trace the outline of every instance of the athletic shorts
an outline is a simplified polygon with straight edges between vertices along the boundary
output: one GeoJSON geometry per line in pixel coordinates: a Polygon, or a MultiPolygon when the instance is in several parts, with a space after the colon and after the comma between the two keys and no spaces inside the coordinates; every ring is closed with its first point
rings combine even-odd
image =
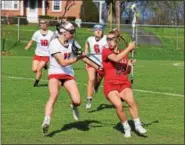
{"type": "Polygon", "coordinates": [[[101,75],[102,79],[104,76],[104,72],[105,71],[96,69],[90,65],[86,64],[86,70],[89,68],[94,68],[100,77],[101,75]]]}
{"type": "Polygon", "coordinates": [[[49,56],[39,56],[35,54],[33,60],[42,61],[43,61],[47,63],[49,62],[49,56]]]}
{"type": "Polygon", "coordinates": [[[104,94],[107,98],[107,96],[111,91],[117,90],[119,93],[126,88],[132,88],[131,83],[128,81],[125,82],[120,84],[117,84],[112,82],[108,83],[110,82],[104,82],[104,94]]]}
{"type": "Polygon", "coordinates": [[[48,77],[48,79],[50,79],[54,78],[60,81],[62,86],[63,85],[64,85],[65,82],[69,80],[74,80],[74,77],[70,75],[64,74],[50,74],[48,77]]]}

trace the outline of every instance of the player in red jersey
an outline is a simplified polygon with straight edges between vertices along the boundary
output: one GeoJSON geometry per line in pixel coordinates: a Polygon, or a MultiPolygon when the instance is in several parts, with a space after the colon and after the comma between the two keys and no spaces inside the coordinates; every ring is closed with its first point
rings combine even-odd
{"type": "Polygon", "coordinates": [[[49,52],[48,47],[49,43],[51,40],[53,36],[53,32],[49,30],[48,31],[47,25],[47,21],[45,20],[40,20],[39,25],[40,23],[40,30],[36,31],[33,35],[31,40],[30,40],[25,48],[25,50],[28,50],[32,45],[34,41],[37,43],[36,49],[35,50],[35,54],[32,63],[32,71],[37,74],[36,75],[35,81],[33,86],[36,87],[37,87],[40,79],[41,79],[42,73],[42,69],[46,67],[49,60],[49,52]]]}
{"type": "Polygon", "coordinates": [[[127,121],[126,115],[123,109],[122,104],[122,100],[124,100],[129,106],[130,113],[133,118],[135,126],[136,131],[137,131],[142,134],[148,132],[142,127],[138,114],[138,109],[136,103],[134,99],[133,92],[131,86],[131,84],[128,78],[128,73],[130,72],[131,66],[133,63],[132,61],[128,60],[127,56],[129,52],[135,48],[135,42],[131,42],[125,49],[121,51],[118,47],[120,34],[118,30],[113,30],[108,33],[107,37],[108,49],[103,49],[102,55],[102,59],[105,76],[104,77],[104,93],[106,97],[115,107],[117,115],[119,118],[123,126],[125,134],[123,135],[126,137],[131,137],[131,129],[127,121]]]}

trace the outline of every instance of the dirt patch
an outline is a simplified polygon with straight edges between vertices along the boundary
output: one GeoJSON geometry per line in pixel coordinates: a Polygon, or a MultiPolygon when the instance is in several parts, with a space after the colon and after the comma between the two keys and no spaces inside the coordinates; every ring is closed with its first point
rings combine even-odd
{"type": "Polygon", "coordinates": [[[12,56],[14,54],[10,51],[1,51],[1,56],[12,56]]]}

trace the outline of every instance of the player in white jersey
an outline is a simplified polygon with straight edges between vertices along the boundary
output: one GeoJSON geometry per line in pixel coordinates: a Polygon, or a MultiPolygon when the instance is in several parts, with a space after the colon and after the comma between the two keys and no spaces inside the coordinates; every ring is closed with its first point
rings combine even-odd
{"type": "Polygon", "coordinates": [[[40,20],[39,25],[40,23],[40,30],[36,31],[33,35],[31,40],[30,40],[25,48],[25,50],[27,50],[32,46],[33,42],[36,42],[36,46],[35,53],[32,63],[32,70],[35,74],[36,73],[35,81],[33,86],[36,87],[37,87],[40,79],[41,79],[42,75],[42,70],[43,68],[47,69],[46,67],[49,60],[49,53],[48,46],[53,36],[53,32],[49,30],[48,31],[47,24],[46,20],[40,20]]]}
{"type": "MultiPolygon", "coordinates": [[[[101,56],[102,51],[106,46],[107,44],[106,37],[104,34],[104,28],[102,25],[98,24],[97,24],[93,26],[94,36],[89,36],[85,44],[85,52],[87,55],[89,51],[91,55],[89,56],[90,58],[91,59],[101,66],[102,66],[102,54],[101,56]]],[[[93,67],[87,64],[86,69],[88,73],[88,79],[87,94],[87,98],[86,109],[90,109],[91,107],[92,97],[94,93],[98,91],[98,88],[100,84],[103,77],[103,71],[99,71],[97,70],[93,67]]]]}
{"type": "Polygon", "coordinates": [[[51,118],[53,111],[54,105],[58,97],[59,91],[61,86],[62,86],[66,89],[69,94],[71,98],[72,103],[71,105],[73,113],[73,118],[76,120],[80,119],[79,118],[79,113],[77,108],[81,103],[80,95],[76,82],[74,78],[74,73],[73,69],[71,65],[72,64],[83,58],[86,55],[80,55],[76,56],[74,55],[73,46],[73,35],[75,32],[75,28],[73,24],[69,22],[65,22],[67,23],[62,23],[58,25],[57,29],[59,33],[59,37],[55,39],[52,40],[49,46],[50,58],[50,64],[48,74],[49,82],[48,86],[50,95],[45,107],[45,115],[44,120],[42,125],[43,133],[46,134],[48,130],[50,123],[51,118]]]}

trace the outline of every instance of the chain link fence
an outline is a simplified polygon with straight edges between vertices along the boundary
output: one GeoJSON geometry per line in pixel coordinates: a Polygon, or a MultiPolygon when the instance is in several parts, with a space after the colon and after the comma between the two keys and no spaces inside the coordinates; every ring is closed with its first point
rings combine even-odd
{"type": "MultiPolygon", "coordinates": [[[[137,24],[136,27],[136,41],[138,46],[141,47],[149,47],[170,48],[179,50],[180,49],[184,49],[184,26],[168,25],[143,25],[137,24]]],[[[10,21],[11,17],[5,18],[7,17],[5,17],[1,19],[2,26],[1,29],[1,37],[2,41],[1,50],[7,49],[9,45],[5,45],[6,41],[8,43],[20,41],[19,42],[27,43],[31,38],[34,32],[39,29],[39,25],[37,24],[26,24],[24,20],[27,18],[25,17],[12,17],[14,21],[10,21]]],[[[89,22],[81,22],[81,27],[77,28],[77,32],[75,36],[81,45],[84,46],[85,41],[89,36],[93,34],[92,31],[92,26],[97,23],[89,22]]],[[[130,24],[120,24],[120,29],[122,34],[128,42],[131,40],[132,30],[132,25],[130,24]]],[[[105,35],[112,28],[118,27],[117,26],[116,24],[109,25],[111,24],[105,23],[105,35]]],[[[48,20],[49,22],[49,29],[53,31],[55,31],[55,25],[57,21],[58,20],[48,20]]]]}

